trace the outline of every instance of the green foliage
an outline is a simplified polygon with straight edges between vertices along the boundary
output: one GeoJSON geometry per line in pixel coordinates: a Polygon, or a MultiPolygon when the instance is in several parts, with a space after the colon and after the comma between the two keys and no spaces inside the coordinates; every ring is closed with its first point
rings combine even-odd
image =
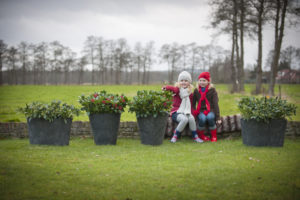
{"type": "Polygon", "coordinates": [[[80,112],[80,109],[76,108],[72,105],[69,105],[65,103],[61,103],[61,101],[53,101],[49,104],[47,104],[39,102],[33,102],[30,104],[26,104],[26,106],[24,107],[19,107],[17,110],[22,113],[25,114],[26,118],[30,119],[35,118],[44,119],[51,122],[55,119],[57,118],[61,118],[65,120],[66,123],[66,119],[73,119],[74,115],[78,116],[80,112]]]}
{"type": "Polygon", "coordinates": [[[79,96],[79,102],[82,106],[82,110],[86,111],[88,115],[98,113],[120,113],[124,112],[124,109],[128,103],[128,98],[122,94],[120,97],[118,94],[109,94],[105,90],[98,92],[94,92],[94,93],[87,96],[83,95],[79,96]]]}
{"type": "Polygon", "coordinates": [[[269,120],[274,119],[282,119],[286,117],[289,117],[293,115],[296,115],[296,109],[297,107],[293,104],[289,103],[285,100],[283,100],[277,97],[275,98],[271,98],[263,97],[259,98],[251,97],[244,97],[239,101],[238,106],[239,109],[244,119],[254,119],[258,121],[269,122],[269,120]]]}
{"type": "Polygon", "coordinates": [[[129,107],[130,105],[129,112],[135,112],[137,117],[145,117],[152,116],[156,117],[164,113],[169,112],[172,104],[172,93],[169,91],[157,91],[149,90],[151,91],[142,90],[137,92],[137,96],[134,96],[132,102],[130,102],[129,107]]]}

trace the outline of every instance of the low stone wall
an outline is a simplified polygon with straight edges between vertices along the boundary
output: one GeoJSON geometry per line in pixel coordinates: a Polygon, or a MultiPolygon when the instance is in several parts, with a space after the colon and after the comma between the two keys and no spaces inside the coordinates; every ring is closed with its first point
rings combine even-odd
{"type": "MultiPolygon", "coordinates": [[[[232,116],[226,116],[221,118],[222,122],[222,125],[218,127],[217,132],[220,137],[236,136],[240,136],[241,132],[240,117],[239,115],[234,115],[232,116]]],[[[9,122],[5,123],[0,123],[0,138],[13,137],[19,138],[23,138],[28,137],[28,132],[27,123],[17,122],[9,122]]],[[[139,137],[138,128],[137,122],[121,122],[119,130],[119,137],[134,138],[139,137]]],[[[73,121],[71,129],[71,136],[88,136],[86,137],[92,136],[92,133],[89,121],[81,122],[83,121],[73,121]]],[[[295,137],[300,137],[300,122],[296,121],[289,121],[287,125],[286,136],[295,137]]],[[[170,118],[169,118],[167,127],[166,132],[166,136],[171,136],[173,130],[176,125],[173,124],[170,118]]],[[[190,135],[190,132],[187,126],[182,135],[190,135]]]]}
{"type": "MultiPolygon", "coordinates": [[[[14,137],[17,138],[24,138],[28,137],[28,130],[27,123],[19,122],[9,122],[5,123],[0,123],[0,138],[14,137]]],[[[92,132],[89,121],[74,121],[73,123],[72,121],[71,132],[71,136],[92,136],[92,132]]],[[[120,122],[119,133],[119,137],[139,137],[137,122],[120,122]]]]}

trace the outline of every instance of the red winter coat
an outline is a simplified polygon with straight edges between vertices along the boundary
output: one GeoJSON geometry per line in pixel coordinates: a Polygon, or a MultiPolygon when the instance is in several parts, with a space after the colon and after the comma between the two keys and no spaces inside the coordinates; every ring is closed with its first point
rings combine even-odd
{"type": "MultiPolygon", "coordinates": [[[[180,90],[178,87],[170,86],[165,86],[166,90],[171,91],[175,94],[173,97],[173,102],[171,111],[170,115],[171,115],[178,110],[182,101],[179,94],[180,90]]],[[[190,97],[191,107],[191,115],[194,111],[192,107],[193,95],[193,94],[194,93],[190,94],[189,99],[190,97]]]]}

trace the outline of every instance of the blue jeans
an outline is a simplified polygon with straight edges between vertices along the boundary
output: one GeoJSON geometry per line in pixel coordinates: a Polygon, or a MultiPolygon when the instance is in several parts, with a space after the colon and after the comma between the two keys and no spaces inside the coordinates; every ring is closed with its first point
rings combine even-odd
{"type": "Polygon", "coordinates": [[[206,116],[205,114],[201,112],[197,117],[198,117],[198,122],[199,127],[198,128],[200,131],[205,129],[205,126],[206,122],[208,123],[210,131],[211,130],[212,130],[216,129],[215,116],[216,115],[212,112],[209,112],[206,116]]]}

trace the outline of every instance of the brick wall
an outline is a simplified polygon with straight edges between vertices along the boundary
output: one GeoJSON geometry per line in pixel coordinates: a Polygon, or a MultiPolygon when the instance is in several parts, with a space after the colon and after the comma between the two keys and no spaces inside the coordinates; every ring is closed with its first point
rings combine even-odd
{"type": "MultiPolygon", "coordinates": [[[[0,138],[12,137],[21,138],[28,137],[27,123],[17,122],[9,122],[5,123],[0,123],[0,138]]],[[[233,136],[239,136],[241,128],[240,121],[240,115],[234,115],[232,116],[226,116],[221,118],[222,122],[222,126],[219,126],[217,131],[219,136],[226,136],[224,137],[233,136]]],[[[119,137],[134,138],[139,137],[137,122],[121,122],[119,130],[119,137]]],[[[84,122],[80,121],[73,121],[71,129],[71,136],[92,136],[90,124],[88,121],[84,122]]],[[[300,122],[296,121],[289,121],[287,127],[286,132],[286,136],[296,137],[300,137],[300,122]]],[[[170,136],[175,126],[172,122],[170,118],[169,118],[167,127],[166,132],[166,136],[170,136]]],[[[190,132],[187,126],[182,135],[190,135],[190,132]]]]}

